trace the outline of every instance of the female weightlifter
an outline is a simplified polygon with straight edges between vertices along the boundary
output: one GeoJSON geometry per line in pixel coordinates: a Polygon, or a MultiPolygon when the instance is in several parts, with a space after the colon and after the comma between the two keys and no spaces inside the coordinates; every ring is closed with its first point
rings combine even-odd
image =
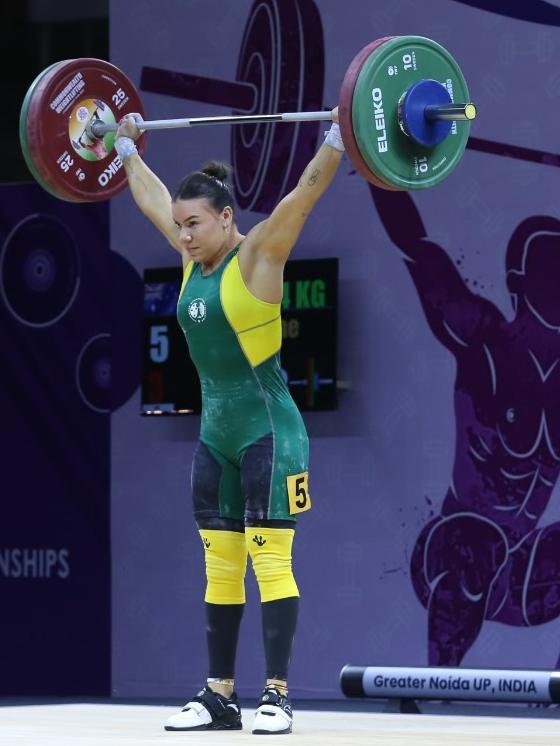
{"type": "Polygon", "coordinates": [[[297,513],[310,508],[308,485],[308,440],[304,423],[283,379],[279,361],[282,334],[280,315],[284,266],[310,212],[333,179],[344,150],[335,107],[331,129],[295,187],[262,222],[243,235],[237,227],[231,186],[226,182],[227,168],[215,162],[183,178],[173,196],[139,156],[134,142],[141,134],[141,116],[128,114],[120,123],[115,142],[136,204],[181,255],[184,272],[177,313],[200,379],[202,398],[201,432],[192,467],[192,493],[195,518],[204,549],[207,584],[205,598],[209,671],[205,687],[164,724],[166,730],[242,729],[241,715],[234,689],[234,671],[238,634],[245,603],[244,577],[249,553],[260,590],[266,673],[265,687],[255,715],[253,734],[291,733],[292,711],[288,696],[287,676],[298,611],[299,593],[292,570],[292,546],[297,513]]]}

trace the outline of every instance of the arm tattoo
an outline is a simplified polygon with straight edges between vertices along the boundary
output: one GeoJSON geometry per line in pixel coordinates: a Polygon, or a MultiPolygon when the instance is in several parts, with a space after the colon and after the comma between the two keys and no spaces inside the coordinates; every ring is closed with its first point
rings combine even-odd
{"type": "Polygon", "coordinates": [[[307,184],[309,187],[313,187],[317,182],[321,174],[320,170],[319,169],[315,169],[312,173],[307,180],[307,184]]]}

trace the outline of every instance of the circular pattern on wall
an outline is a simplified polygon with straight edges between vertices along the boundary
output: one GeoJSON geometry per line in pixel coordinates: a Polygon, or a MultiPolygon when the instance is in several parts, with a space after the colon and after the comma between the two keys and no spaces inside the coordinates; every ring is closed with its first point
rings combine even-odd
{"type": "Polygon", "coordinates": [[[101,333],[91,338],[81,349],[76,364],[76,384],[81,398],[88,407],[99,413],[109,413],[111,409],[111,335],[107,333],[101,333]]]}
{"type": "Polygon", "coordinates": [[[33,327],[48,327],[60,320],[72,306],[78,292],[80,281],[80,259],[76,242],[65,224],[53,216],[46,214],[33,214],[20,221],[7,236],[0,253],[0,293],[8,310],[22,324],[33,327]]]}

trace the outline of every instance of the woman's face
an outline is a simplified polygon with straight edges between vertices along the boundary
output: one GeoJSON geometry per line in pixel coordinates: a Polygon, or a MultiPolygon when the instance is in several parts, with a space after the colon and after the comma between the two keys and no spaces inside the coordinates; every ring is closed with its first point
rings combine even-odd
{"type": "Polygon", "coordinates": [[[210,262],[222,249],[226,240],[228,227],[231,223],[231,208],[227,207],[221,212],[217,213],[210,204],[206,197],[181,200],[177,200],[172,203],[172,213],[173,219],[179,231],[179,240],[193,260],[204,264],[210,262]]]}

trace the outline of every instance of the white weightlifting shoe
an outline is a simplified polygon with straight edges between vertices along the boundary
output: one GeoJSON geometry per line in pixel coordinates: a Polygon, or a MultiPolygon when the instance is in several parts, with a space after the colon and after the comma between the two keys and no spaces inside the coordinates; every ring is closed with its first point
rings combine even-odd
{"type": "Polygon", "coordinates": [[[235,692],[230,698],[224,697],[205,686],[199,693],[188,702],[180,712],[170,717],[164,725],[164,730],[169,731],[216,730],[236,730],[242,728],[241,715],[235,692]]]}
{"type": "Polygon", "coordinates": [[[271,685],[265,687],[258,707],[255,714],[252,732],[254,734],[287,734],[292,732],[292,727],[293,715],[291,705],[288,698],[280,693],[276,687],[271,685]]]}

